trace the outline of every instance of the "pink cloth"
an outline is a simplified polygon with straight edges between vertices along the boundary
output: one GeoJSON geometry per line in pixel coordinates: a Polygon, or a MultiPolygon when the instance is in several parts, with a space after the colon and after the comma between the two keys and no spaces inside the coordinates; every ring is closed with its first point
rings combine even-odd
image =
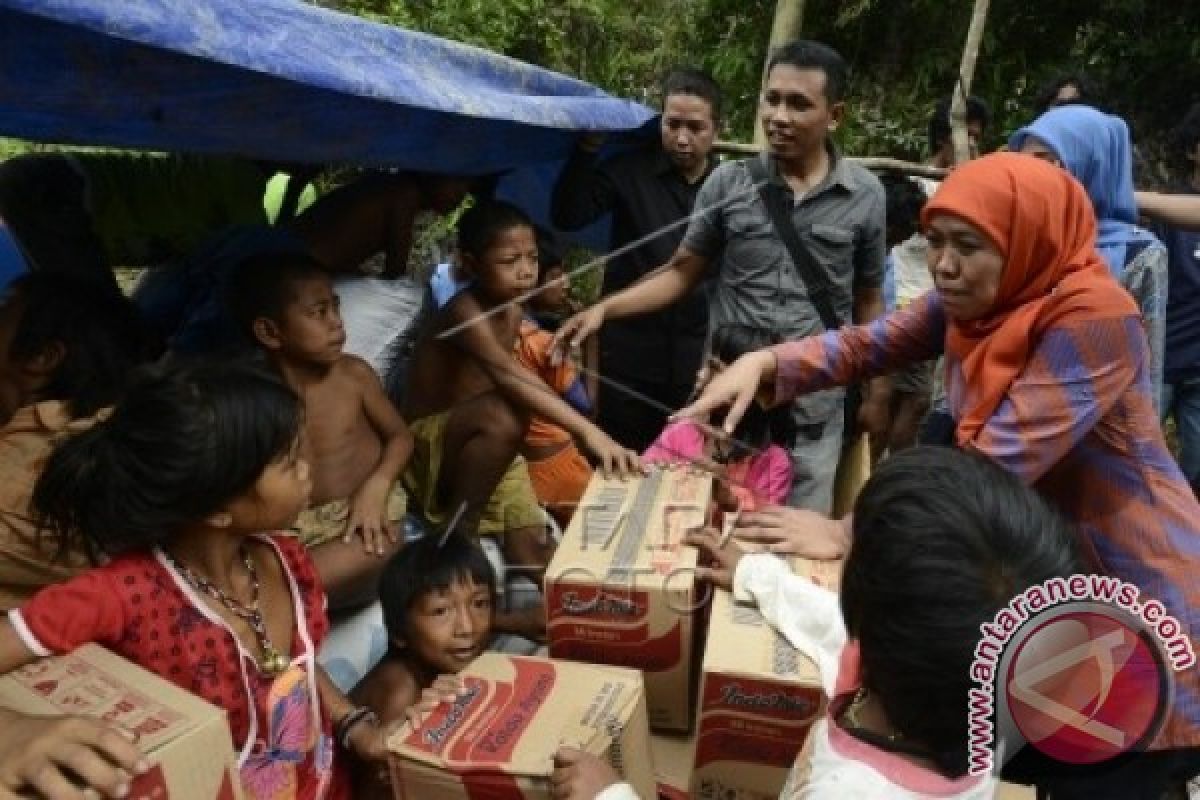
{"type": "MultiPolygon", "coordinates": [[[[793,478],[791,461],[786,451],[773,443],[763,451],[746,460],[728,465],[728,475],[732,490],[744,509],[752,510],[766,505],[781,504],[786,500],[793,478]]],[[[643,455],[644,462],[666,464],[707,459],[704,433],[698,425],[690,421],[680,421],[668,425],[643,455]]]]}

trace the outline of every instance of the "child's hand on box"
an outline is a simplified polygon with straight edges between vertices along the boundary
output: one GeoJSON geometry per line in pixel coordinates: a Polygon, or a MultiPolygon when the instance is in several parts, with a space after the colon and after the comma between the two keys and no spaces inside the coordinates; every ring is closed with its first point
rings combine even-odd
{"type": "Polygon", "coordinates": [[[701,551],[702,561],[710,562],[710,566],[697,566],[696,577],[709,582],[713,585],[727,590],[731,589],[736,568],[744,553],[735,540],[724,536],[714,528],[709,527],[702,530],[688,533],[683,540],[686,544],[696,547],[701,551]]]}
{"type": "Polygon", "coordinates": [[[0,796],[9,796],[30,791],[38,796],[55,800],[82,796],[75,782],[76,778],[101,797],[122,798],[128,795],[133,777],[147,771],[150,767],[129,733],[96,720],[77,717],[38,717],[4,711],[0,715],[0,796]]]}
{"type": "Polygon", "coordinates": [[[555,755],[554,760],[555,768],[550,778],[552,795],[557,800],[591,800],[607,788],[620,782],[620,778],[608,763],[596,756],[571,747],[561,746],[555,755]]]}
{"type": "Polygon", "coordinates": [[[405,713],[407,723],[414,729],[420,727],[426,717],[443,703],[453,702],[467,689],[461,677],[453,674],[445,674],[436,678],[431,686],[423,690],[417,701],[405,713]]]}

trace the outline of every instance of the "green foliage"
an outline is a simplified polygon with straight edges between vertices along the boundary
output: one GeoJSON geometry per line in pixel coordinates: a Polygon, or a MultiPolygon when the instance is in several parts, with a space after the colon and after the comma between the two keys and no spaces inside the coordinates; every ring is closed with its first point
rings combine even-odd
{"type": "MultiPolygon", "coordinates": [[[[370,0],[322,0],[329,5],[384,21],[475,44],[582,78],[623,96],[655,103],[659,78],[673,64],[695,64],[711,71],[728,93],[726,137],[746,141],[752,136],[765,49],[775,4],[766,0],[370,0]]],[[[999,146],[1009,132],[1030,118],[1037,89],[1056,73],[1081,70],[1102,84],[1109,108],[1128,117],[1149,151],[1160,151],[1163,131],[1175,123],[1200,91],[1200,3],[1153,0],[1039,0],[993,0],[972,89],[991,103],[996,115],[988,145],[999,146]]],[[[853,66],[847,120],[838,137],[850,153],[924,158],[928,116],[937,99],[948,95],[955,82],[973,3],[962,0],[806,0],[804,35],[834,45],[853,66]]]]}

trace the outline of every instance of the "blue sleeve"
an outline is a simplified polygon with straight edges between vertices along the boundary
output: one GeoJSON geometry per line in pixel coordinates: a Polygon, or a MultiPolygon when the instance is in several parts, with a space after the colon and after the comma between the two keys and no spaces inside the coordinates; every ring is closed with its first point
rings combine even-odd
{"type": "Polygon", "coordinates": [[[587,415],[591,413],[592,407],[586,388],[581,378],[577,378],[566,391],[562,395],[565,401],[581,414],[587,415]]]}

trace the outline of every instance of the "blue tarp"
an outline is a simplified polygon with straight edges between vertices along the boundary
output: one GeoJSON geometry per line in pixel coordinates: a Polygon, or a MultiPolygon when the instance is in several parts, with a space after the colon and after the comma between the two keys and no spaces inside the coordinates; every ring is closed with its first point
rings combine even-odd
{"type": "Polygon", "coordinates": [[[482,50],[290,0],[0,0],[0,135],[51,142],[232,155],[278,160],[386,166],[473,175],[563,159],[578,131],[636,131],[654,117],[647,107],[611,96],[583,82],[482,50]]]}

